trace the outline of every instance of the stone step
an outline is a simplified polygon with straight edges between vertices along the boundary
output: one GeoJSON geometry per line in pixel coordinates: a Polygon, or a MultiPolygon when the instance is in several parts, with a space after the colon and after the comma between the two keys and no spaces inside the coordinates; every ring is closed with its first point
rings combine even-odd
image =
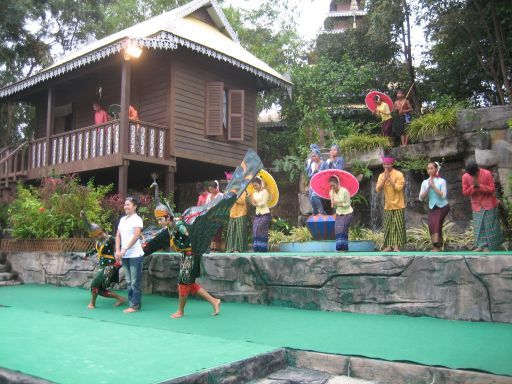
{"type": "Polygon", "coordinates": [[[21,285],[22,283],[21,281],[17,280],[8,280],[6,281],[0,281],[0,287],[8,286],[12,286],[21,285]]]}
{"type": "Polygon", "coordinates": [[[15,280],[17,279],[18,275],[16,272],[0,272],[0,281],[4,281],[15,280]]]}
{"type": "Polygon", "coordinates": [[[303,368],[289,367],[273,373],[264,378],[249,382],[252,384],[376,384],[376,382],[343,376],[332,375],[327,372],[303,368]]]}
{"type": "Polygon", "coordinates": [[[376,382],[375,381],[371,381],[343,376],[333,376],[324,384],[376,384],[376,382]]]}

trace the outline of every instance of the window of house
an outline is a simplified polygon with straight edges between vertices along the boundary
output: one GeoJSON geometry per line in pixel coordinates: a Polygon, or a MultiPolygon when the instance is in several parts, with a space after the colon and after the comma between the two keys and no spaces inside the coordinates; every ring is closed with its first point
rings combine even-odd
{"type": "Polygon", "coordinates": [[[72,107],[72,103],[71,103],[55,107],[54,116],[55,117],[54,130],[55,133],[61,133],[73,130],[73,120],[72,107]]]}
{"type": "Polygon", "coordinates": [[[244,112],[245,94],[244,90],[230,89],[226,89],[223,82],[206,82],[206,123],[205,132],[206,136],[226,136],[229,141],[243,141],[244,135],[244,112]]]}

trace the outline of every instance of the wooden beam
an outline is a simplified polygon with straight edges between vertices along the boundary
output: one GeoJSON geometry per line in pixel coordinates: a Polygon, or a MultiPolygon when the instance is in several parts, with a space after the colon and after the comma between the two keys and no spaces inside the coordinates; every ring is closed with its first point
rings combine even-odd
{"type": "Polygon", "coordinates": [[[174,179],[175,173],[173,168],[169,167],[167,171],[165,172],[164,177],[164,190],[165,196],[169,196],[170,192],[174,194],[175,190],[175,183],[174,179]]]}
{"type": "Polygon", "coordinates": [[[167,106],[168,110],[168,124],[169,128],[168,132],[169,138],[169,143],[168,156],[171,158],[175,156],[175,143],[176,121],[175,117],[176,111],[176,66],[174,56],[171,56],[170,65],[170,82],[168,100],[167,106]]]}
{"type": "Polygon", "coordinates": [[[130,99],[131,67],[131,60],[123,60],[122,65],[121,88],[121,97],[120,128],[120,149],[121,153],[128,153],[129,122],[128,113],[130,103],[130,99]]]}
{"type": "Polygon", "coordinates": [[[50,158],[50,154],[51,152],[50,147],[50,143],[51,143],[50,139],[54,132],[55,118],[55,88],[53,87],[48,88],[47,107],[46,135],[46,155],[44,160],[46,165],[46,169],[49,170],[50,158]]]}
{"type": "Polygon", "coordinates": [[[128,175],[129,161],[123,161],[123,166],[122,164],[119,168],[118,179],[118,193],[123,199],[127,197],[128,185],[128,175]]]}

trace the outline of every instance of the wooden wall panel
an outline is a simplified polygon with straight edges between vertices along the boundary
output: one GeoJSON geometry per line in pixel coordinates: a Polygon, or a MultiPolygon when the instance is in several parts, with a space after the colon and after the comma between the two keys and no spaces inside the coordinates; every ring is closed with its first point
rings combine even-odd
{"type": "Polygon", "coordinates": [[[175,58],[175,68],[176,72],[175,81],[176,96],[175,107],[175,149],[177,157],[199,160],[229,166],[234,166],[238,164],[248,149],[253,147],[254,121],[257,94],[255,88],[252,75],[235,69],[223,63],[212,65],[203,57],[194,57],[182,51],[175,58]],[[241,89],[245,90],[244,117],[244,142],[227,141],[227,133],[223,136],[208,137],[205,135],[206,113],[205,109],[206,105],[206,81],[224,82],[226,89],[241,89]]]}

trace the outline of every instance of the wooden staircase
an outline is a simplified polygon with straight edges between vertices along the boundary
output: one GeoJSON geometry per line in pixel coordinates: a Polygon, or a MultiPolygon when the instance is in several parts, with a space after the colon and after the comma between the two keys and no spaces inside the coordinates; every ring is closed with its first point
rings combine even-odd
{"type": "Polygon", "coordinates": [[[28,170],[28,141],[23,141],[16,147],[9,146],[0,150],[0,196],[5,199],[14,194],[16,185],[18,182],[26,179],[28,170]]]}

